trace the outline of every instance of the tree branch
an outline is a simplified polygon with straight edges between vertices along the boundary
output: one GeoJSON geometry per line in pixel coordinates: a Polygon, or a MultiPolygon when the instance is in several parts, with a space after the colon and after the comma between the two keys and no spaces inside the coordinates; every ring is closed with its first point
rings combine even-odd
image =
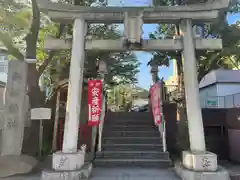
{"type": "MultiPolygon", "coordinates": [[[[41,75],[50,63],[55,55],[56,51],[50,51],[49,54],[48,58],[44,60],[44,61],[40,66],[38,69],[38,74],[40,78],[41,75]]],[[[59,39],[62,35],[64,31],[65,27],[65,24],[60,24],[58,32],[56,35],[56,38],[59,39]]],[[[82,0],[74,0],[74,5],[79,5],[83,4],[84,1],[82,0]]]]}
{"type": "MultiPolygon", "coordinates": [[[[50,51],[49,54],[48,58],[44,60],[44,61],[40,66],[38,69],[38,71],[39,77],[40,77],[42,73],[43,73],[46,68],[50,63],[55,55],[56,51],[50,51]]],[[[64,31],[65,25],[66,24],[60,24],[58,31],[56,35],[56,38],[59,39],[62,35],[64,31]]]]}
{"type": "Polygon", "coordinates": [[[21,60],[23,61],[24,59],[24,55],[20,52],[18,48],[15,47],[12,42],[12,38],[6,33],[4,33],[0,31],[0,39],[3,44],[7,49],[8,53],[9,54],[15,57],[16,59],[21,60]]]}
{"type": "Polygon", "coordinates": [[[33,15],[31,27],[29,32],[26,37],[26,42],[27,46],[26,53],[26,58],[36,59],[36,52],[37,46],[38,34],[40,27],[40,11],[37,4],[36,0],[31,0],[32,2],[32,15],[33,15]]]}
{"type": "Polygon", "coordinates": [[[39,77],[40,77],[48,65],[49,65],[53,58],[55,54],[55,51],[50,51],[49,54],[48,58],[44,60],[44,61],[40,66],[38,69],[38,73],[39,77]]]}

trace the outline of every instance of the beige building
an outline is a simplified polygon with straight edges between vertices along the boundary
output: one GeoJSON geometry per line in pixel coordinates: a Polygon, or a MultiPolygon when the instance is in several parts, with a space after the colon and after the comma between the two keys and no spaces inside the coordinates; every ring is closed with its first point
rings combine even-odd
{"type": "Polygon", "coordinates": [[[171,61],[173,61],[173,75],[168,78],[165,82],[166,88],[167,86],[167,90],[168,92],[172,92],[176,90],[177,90],[178,83],[177,68],[177,63],[175,59],[171,61]]]}

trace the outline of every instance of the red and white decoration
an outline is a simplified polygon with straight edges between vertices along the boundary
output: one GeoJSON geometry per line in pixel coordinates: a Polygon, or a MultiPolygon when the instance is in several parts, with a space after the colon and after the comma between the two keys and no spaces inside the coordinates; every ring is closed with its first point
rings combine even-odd
{"type": "Polygon", "coordinates": [[[150,94],[152,110],[154,119],[155,125],[160,125],[161,123],[162,116],[161,107],[161,83],[156,83],[153,85],[152,86],[150,90],[150,94]]]}
{"type": "Polygon", "coordinates": [[[93,126],[98,126],[100,122],[100,118],[102,107],[102,89],[103,87],[102,80],[89,80],[88,83],[88,100],[89,114],[88,125],[93,126]]]}

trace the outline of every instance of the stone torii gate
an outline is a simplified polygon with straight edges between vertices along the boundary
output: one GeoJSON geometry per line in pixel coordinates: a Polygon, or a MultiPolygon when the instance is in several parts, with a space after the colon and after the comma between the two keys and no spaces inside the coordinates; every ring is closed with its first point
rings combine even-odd
{"type": "MultiPolygon", "coordinates": [[[[53,170],[64,170],[65,178],[72,179],[76,178],[79,173],[80,163],[78,158],[77,142],[81,100],[85,51],[90,51],[94,50],[103,51],[125,51],[130,50],[153,51],[181,51],[184,58],[184,80],[185,84],[188,124],[190,143],[190,150],[183,153],[182,165],[176,165],[176,171],[183,179],[194,179],[201,177],[200,179],[228,179],[228,174],[225,170],[218,168],[217,157],[215,154],[206,151],[202,117],[199,99],[199,95],[196,64],[195,49],[200,50],[213,50],[222,48],[222,44],[221,39],[203,39],[195,35],[193,31],[192,24],[210,22],[218,17],[219,11],[223,8],[227,8],[230,0],[216,0],[192,5],[176,6],[168,7],[164,6],[152,7],[90,7],[76,6],[69,4],[62,4],[50,2],[46,0],[39,0],[40,10],[44,12],[55,22],[74,24],[72,38],[63,40],[59,39],[46,39],[45,44],[45,50],[55,50],[72,49],[72,53],[70,69],[69,82],[68,105],[65,125],[63,147],[62,152],[55,153],[53,161],[53,170]],[[118,40],[89,40],[85,38],[87,29],[86,23],[124,23],[124,28],[125,35],[124,39],[118,40]],[[141,37],[143,23],[168,23],[175,24],[180,21],[182,34],[172,39],[154,40],[143,40],[141,37]],[[60,156],[66,157],[69,162],[62,168],[56,168],[56,164],[61,164],[61,160],[60,156]]],[[[62,172],[57,171],[48,172],[48,176],[43,176],[42,179],[63,179],[62,172]]]]}

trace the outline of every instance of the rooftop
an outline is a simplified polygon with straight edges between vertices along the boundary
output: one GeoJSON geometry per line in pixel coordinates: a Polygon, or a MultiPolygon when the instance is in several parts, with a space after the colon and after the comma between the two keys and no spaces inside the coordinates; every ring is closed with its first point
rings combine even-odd
{"type": "Polygon", "coordinates": [[[203,77],[199,84],[199,88],[203,88],[210,85],[217,83],[240,83],[240,70],[221,69],[220,69],[218,69],[210,72],[203,77]]]}

